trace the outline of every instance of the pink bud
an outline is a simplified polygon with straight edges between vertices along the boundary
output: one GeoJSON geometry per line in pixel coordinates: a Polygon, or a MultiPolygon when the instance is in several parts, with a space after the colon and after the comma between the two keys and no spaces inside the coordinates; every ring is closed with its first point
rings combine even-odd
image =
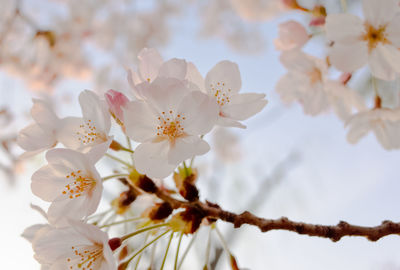
{"type": "Polygon", "coordinates": [[[305,28],[299,23],[295,21],[291,20],[279,25],[279,36],[274,42],[275,46],[277,50],[289,50],[293,49],[300,48],[309,40],[309,36],[305,28]]]}
{"type": "Polygon", "coordinates": [[[125,95],[120,92],[111,89],[105,94],[105,98],[108,105],[110,111],[113,116],[119,124],[123,124],[123,113],[122,108],[125,107],[129,100],[125,95]]]}
{"type": "Polygon", "coordinates": [[[314,18],[310,21],[309,25],[312,26],[321,26],[325,25],[325,18],[327,17],[322,16],[320,17],[314,18]]]}

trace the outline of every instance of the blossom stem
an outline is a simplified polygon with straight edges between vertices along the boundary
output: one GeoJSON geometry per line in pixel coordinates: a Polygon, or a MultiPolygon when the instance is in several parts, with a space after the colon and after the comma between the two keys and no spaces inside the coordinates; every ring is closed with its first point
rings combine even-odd
{"type": "Polygon", "coordinates": [[[211,247],[211,237],[212,227],[210,227],[208,237],[207,243],[205,257],[206,255],[205,262],[205,268],[206,266],[208,270],[209,268],[209,259],[211,247]]]}
{"type": "Polygon", "coordinates": [[[110,224],[106,224],[99,227],[101,228],[108,227],[121,224],[134,221],[138,221],[144,218],[140,217],[135,217],[137,218],[133,218],[120,221],[111,223],[110,224]]]}
{"type": "Polygon", "coordinates": [[[178,268],[177,269],[179,270],[183,263],[183,262],[187,255],[194,242],[197,237],[198,233],[196,232],[193,236],[185,250],[180,261],[178,265],[178,268]]]}
{"type": "Polygon", "coordinates": [[[132,164],[134,164],[133,154],[132,156],[133,152],[134,153],[131,142],[130,138],[127,136],[126,135],[126,139],[128,146],[128,147],[131,152],[130,156],[131,158],[132,164]]]}
{"type": "Polygon", "coordinates": [[[115,175],[110,175],[102,178],[103,182],[104,181],[114,178],[121,177],[129,176],[129,174],[113,174],[115,175]]]}
{"type": "MultiPolygon", "coordinates": [[[[169,230],[166,231],[155,238],[151,241],[145,245],[139,250],[134,254],[126,261],[121,265],[127,267],[129,263],[138,255],[142,252],[149,246],[155,242],[163,236],[169,232],[171,231],[169,230]]],[[[120,268],[124,269],[123,267],[120,268]]]]}
{"type": "Polygon", "coordinates": [[[160,270],[163,270],[165,263],[168,253],[170,245],[171,244],[174,233],[175,232],[171,232],[171,233],[167,246],[165,254],[163,259],[162,264],[160,268],[160,270]]]}
{"type": "Polygon", "coordinates": [[[347,11],[347,1],[345,0],[341,0],[341,6],[344,13],[348,12],[347,11]]]}
{"type": "Polygon", "coordinates": [[[169,223],[162,223],[164,224],[159,224],[147,227],[136,231],[132,233],[126,235],[122,237],[121,236],[121,241],[123,241],[132,237],[141,233],[158,228],[169,225],[169,223]]]}
{"type": "Polygon", "coordinates": [[[178,263],[178,259],[179,255],[180,247],[183,235],[183,232],[181,232],[179,237],[177,249],[175,259],[174,266],[174,270],[177,270],[178,263]]]}
{"type": "Polygon", "coordinates": [[[229,255],[231,255],[231,253],[227,244],[222,234],[216,226],[215,225],[215,230],[217,234],[224,249],[227,253],[229,255]]]}
{"type": "MultiPolygon", "coordinates": [[[[134,270],[137,270],[138,267],[142,257],[143,253],[141,253],[138,258],[135,266],[134,270]]],[[[149,236],[150,236],[150,232],[149,231],[146,235],[144,243],[148,242],[147,241],[149,236]]]]}
{"type": "Polygon", "coordinates": [[[110,154],[107,153],[104,155],[116,161],[121,163],[122,164],[123,164],[129,168],[132,168],[132,165],[126,162],[121,159],[110,154]]]}

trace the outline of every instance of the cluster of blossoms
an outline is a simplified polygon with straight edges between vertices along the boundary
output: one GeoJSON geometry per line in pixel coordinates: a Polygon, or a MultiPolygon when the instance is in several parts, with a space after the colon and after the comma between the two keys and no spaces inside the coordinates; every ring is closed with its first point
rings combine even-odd
{"type": "Polygon", "coordinates": [[[194,234],[201,224],[213,224],[194,208],[176,209],[167,201],[157,201],[153,195],[163,191],[174,192],[163,187],[162,180],[172,174],[176,185],[176,193],[189,202],[200,199],[195,183],[197,171],[193,166],[193,157],[209,152],[211,146],[202,138],[216,126],[246,128],[241,122],[261,111],[267,103],[264,94],[250,93],[239,93],[241,82],[238,66],[230,61],[220,61],[203,77],[193,63],[180,59],[163,60],[155,49],[144,49],[138,55],[139,63],[137,71],[128,70],[128,79],[134,98],[129,98],[116,90],[109,90],[103,99],[93,92],[85,89],[79,96],[83,117],[71,117],[59,118],[48,101],[35,99],[31,113],[35,122],[22,130],[18,137],[18,143],[25,151],[24,156],[28,157],[47,150],[46,159],[48,163],[33,174],[31,188],[35,195],[51,203],[45,217],[49,224],[31,226],[24,232],[24,236],[31,241],[37,261],[46,269],[116,269],[118,264],[113,253],[119,252],[119,267],[124,270],[137,254],[122,254],[130,250],[126,240],[141,232],[153,230],[160,231],[159,235],[145,245],[143,249],[170,231],[185,234],[194,234]],[[98,208],[102,196],[103,181],[117,177],[128,189],[113,201],[113,214],[121,216],[124,220],[112,223],[103,220],[104,214],[98,220],[92,216],[98,208]],[[139,230],[121,237],[109,238],[102,228],[131,221],[129,207],[137,198],[151,196],[150,205],[132,219],[141,221],[139,230]],[[117,174],[102,178],[94,165],[103,157],[110,157],[124,166],[117,174]],[[113,118],[127,138],[128,144],[125,148],[110,133],[113,118]],[[127,151],[131,157],[128,161],[106,152],[111,151],[127,151]],[[65,148],[50,149],[61,143],[65,148]],[[132,140],[137,144],[132,149],[132,140]],[[190,166],[184,163],[190,160],[190,166]]]}
{"type": "Polygon", "coordinates": [[[301,24],[293,20],[282,23],[279,27],[279,36],[275,43],[277,49],[282,51],[281,62],[289,72],[279,80],[276,89],[285,103],[299,102],[302,106],[305,114],[316,115],[332,108],[349,129],[347,138],[350,143],[357,143],[363,136],[372,131],[385,149],[400,149],[400,103],[398,99],[389,98],[389,103],[384,96],[399,96],[399,89],[395,89],[393,93],[386,93],[393,90],[380,89],[377,82],[384,81],[396,85],[400,71],[399,61],[400,37],[400,6],[397,0],[380,1],[376,0],[362,0],[363,19],[346,12],[345,0],[342,7],[344,13],[335,13],[329,14],[324,6],[320,4],[315,5],[311,8],[303,8],[295,1],[294,9],[309,15],[310,19],[308,30],[301,24]],[[371,74],[371,83],[374,89],[374,93],[371,102],[365,102],[358,91],[352,90],[349,86],[355,79],[355,72],[366,66],[371,74]],[[306,53],[306,46],[314,36],[324,35],[326,41],[328,54],[322,59],[306,53]],[[331,79],[332,74],[338,74],[337,70],[342,73],[338,79],[331,79]]]}

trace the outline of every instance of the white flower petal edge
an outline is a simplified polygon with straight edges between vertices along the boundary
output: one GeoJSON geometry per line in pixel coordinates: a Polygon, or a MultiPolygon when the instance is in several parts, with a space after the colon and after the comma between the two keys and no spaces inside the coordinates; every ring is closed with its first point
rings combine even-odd
{"type": "Polygon", "coordinates": [[[58,135],[60,142],[64,144],[66,147],[83,152],[89,151],[93,146],[104,143],[111,143],[112,138],[108,135],[111,127],[111,117],[108,111],[105,100],[101,100],[94,92],[85,89],[79,96],[79,100],[82,112],[82,118],[72,117],[68,117],[61,120],[63,126],[60,130],[58,135]]]}
{"type": "Polygon", "coordinates": [[[33,193],[37,196],[46,201],[51,202],[48,212],[48,219],[51,224],[65,224],[67,218],[78,220],[83,218],[95,212],[100,201],[103,188],[101,178],[94,166],[95,161],[97,161],[99,154],[92,152],[85,154],[69,149],[54,149],[47,152],[46,157],[48,163],[33,174],[31,186],[33,193]]]}
{"type": "Polygon", "coordinates": [[[71,227],[58,229],[54,228],[38,236],[33,243],[33,248],[35,252],[35,257],[40,263],[49,265],[52,270],[78,269],[99,270],[117,270],[117,264],[110,247],[108,243],[108,235],[95,226],[79,222],[70,222],[71,227]]]}
{"type": "Polygon", "coordinates": [[[59,118],[58,118],[49,102],[45,100],[33,99],[33,106],[31,110],[31,114],[35,122],[35,123],[28,126],[20,131],[17,138],[17,142],[19,146],[27,152],[22,155],[22,158],[27,158],[34,155],[53,147],[57,144],[58,140],[57,135],[59,128],[61,127],[59,118]]]}
{"type": "Polygon", "coordinates": [[[360,139],[366,135],[371,131],[375,134],[376,137],[383,147],[387,150],[396,149],[400,149],[400,110],[398,109],[394,110],[381,108],[383,109],[375,109],[359,113],[353,116],[348,120],[346,124],[349,129],[347,136],[348,141],[353,144],[357,143],[360,139]]]}
{"type": "Polygon", "coordinates": [[[237,120],[241,121],[249,118],[262,110],[268,102],[265,98],[265,94],[238,94],[241,87],[241,81],[239,69],[236,63],[224,60],[216,64],[207,74],[205,80],[205,88],[208,95],[214,99],[219,108],[219,116],[217,122],[218,125],[244,128],[246,127],[237,120]]]}
{"type": "Polygon", "coordinates": [[[198,137],[209,132],[216,122],[218,115],[218,107],[214,100],[210,98],[205,94],[199,91],[191,89],[182,81],[176,79],[159,77],[153,82],[146,85],[144,100],[130,102],[124,112],[124,116],[127,135],[134,140],[141,143],[136,149],[134,154],[135,166],[139,172],[155,178],[162,178],[168,176],[176,167],[181,162],[196,155],[201,155],[205,153],[209,150],[208,144],[198,137]]]}

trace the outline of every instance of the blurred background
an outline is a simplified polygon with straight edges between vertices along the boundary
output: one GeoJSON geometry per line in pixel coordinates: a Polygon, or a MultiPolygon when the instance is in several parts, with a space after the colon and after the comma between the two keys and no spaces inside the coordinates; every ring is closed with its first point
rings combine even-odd
{"type": "MultiPolygon", "coordinates": [[[[330,112],[312,118],[304,114],[300,105],[284,106],[274,89],[279,78],[286,72],[279,60],[280,52],[275,49],[273,41],[278,35],[278,24],[293,18],[306,25],[313,18],[298,11],[286,8],[283,0],[159,0],[0,0],[0,203],[1,207],[0,236],[1,241],[0,256],[3,269],[40,269],[34,258],[30,243],[20,236],[24,229],[33,224],[46,222],[41,216],[30,208],[31,203],[48,207],[30,192],[30,176],[45,162],[43,154],[28,160],[18,159],[22,151],[15,143],[17,132],[31,122],[30,111],[33,97],[50,99],[60,116],[80,115],[80,110],[77,98],[82,89],[91,89],[102,95],[111,88],[132,96],[126,78],[126,68],[137,68],[137,53],[144,47],[152,47],[159,50],[164,59],[183,58],[194,63],[204,76],[218,61],[226,59],[239,64],[242,80],[242,92],[266,93],[269,103],[262,112],[245,122],[247,129],[216,129],[204,138],[213,146],[211,152],[195,160],[200,173],[198,184],[202,198],[219,204],[224,208],[238,213],[247,209],[265,218],[288,217],[292,220],[323,224],[335,224],[342,220],[358,225],[375,226],[386,220],[399,221],[400,189],[399,169],[400,155],[397,151],[385,151],[371,134],[354,146],[346,142],[346,132],[343,122],[330,112]]],[[[326,239],[313,238],[282,231],[262,232],[246,225],[234,231],[231,224],[217,223],[242,269],[400,269],[400,239],[396,236],[388,236],[376,242],[370,242],[363,238],[344,238],[336,243],[326,239]]],[[[181,269],[201,269],[206,237],[198,237],[194,248],[181,269]]],[[[218,239],[213,239],[211,259],[214,269],[230,269],[218,239]]],[[[343,1],[297,1],[307,8],[323,4],[329,12],[341,12],[343,1]]],[[[325,53],[324,40],[317,38],[304,49],[321,58],[325,53]]],[[[370,90],[367,84],[368,76],[361,73],[353,86],[366,95],[370,90]]],[[[120,191],[117,186],[107,185],[102,206],[107,205],[120,191]]],[[[348,8],[359,13],[359,1],[347,1],[348,8]]]]}

